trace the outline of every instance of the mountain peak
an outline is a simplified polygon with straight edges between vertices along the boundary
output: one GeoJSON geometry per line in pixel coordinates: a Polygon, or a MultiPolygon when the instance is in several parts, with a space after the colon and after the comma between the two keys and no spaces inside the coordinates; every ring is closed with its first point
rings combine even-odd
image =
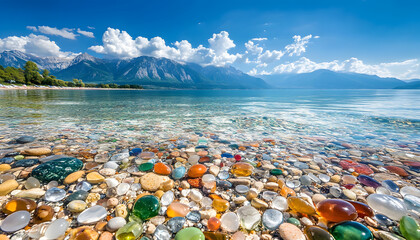
{"type": "Polygon", "coordinates": [[[78,55],[72,60],[72,64],[78,63],[85,60],[88,61],[95,61],[96,59],[95,57],[87,53],[82,53],[78,55]]]}

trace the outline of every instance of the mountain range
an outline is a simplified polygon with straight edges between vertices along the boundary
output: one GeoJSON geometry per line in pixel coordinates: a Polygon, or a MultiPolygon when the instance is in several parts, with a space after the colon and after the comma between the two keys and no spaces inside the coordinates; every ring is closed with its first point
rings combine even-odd
{"type": "Polygon", "coordinates": [[[370,75],[353,73],[335,72],[327,70],[317,70],[309,73],[250,76],[232,67],[203,66],[192,63],[182,63],[168,59],[143,56],[126,60],[97,58],[86,53],[80,54],[73,58],[44,57],[44,58],[14,50],[0,53],[0,66],[23,67],[28,60],[36,63],[40,69],[47,69],[58,78],[69,81],[75,78],[80,79],[87,83],[109,83],[141,85],[146,88],[181,88],[204,89],[255,89],[278,88],[301,88],[324,89],[365,89],[420,88],[420,80],[413,80],[409,83],[395,78],[382,78],[374,75],[370,75]]]}

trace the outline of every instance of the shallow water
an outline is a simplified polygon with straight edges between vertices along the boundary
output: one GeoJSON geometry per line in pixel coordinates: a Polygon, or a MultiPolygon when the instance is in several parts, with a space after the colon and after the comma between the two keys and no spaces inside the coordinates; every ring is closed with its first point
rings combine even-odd
{"type": "Polygon", "coordinates": [[[243,140],[256,140],[265,137],[275,138],[318,137],[332,138],[338,141],[373,146],[417,143],[420,139],[420,90],[293,90],[282,89],[278,90],[148,90],[141,91],[117,90],[0,90],[0,135],[29,132],[42,134],[51,131],[59,131],[65,129],[87,129],[88,134],[104,134],[108,131],[125,131],[144,134],[154,134],[179,135],[185,132],[213,132],[224,138],[243,140]]]}

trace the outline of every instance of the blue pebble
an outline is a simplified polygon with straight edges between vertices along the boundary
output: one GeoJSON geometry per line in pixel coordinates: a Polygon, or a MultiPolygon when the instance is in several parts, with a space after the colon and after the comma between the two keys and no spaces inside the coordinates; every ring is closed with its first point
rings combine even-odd
{"type": "Polygon", "coordinates": [[[392,180],[384,180],[383,182],[382,180],[382,185],[389,190],[393,192],[397,192],[398,193],[400,189],[392,180]]]}
{"type": "Polygon", "coordinates": [[[130,156],[135,156],[139,155],[142,151],[142,149],[140,148],[134,148],[129,152],[130,156]]]}
{"type": "Polygon", "coordinates": [[[181,217],[174,217],[170,219],[167,224],[168,229],[172,232],[175,233],[181,230],[183,227],[185,223],[185,218],[181,217]]]}
{"type": "Polygon", "coordinates": [[[190,211],[186,216],[186,218],[192,222],[199,222],[201,219],[201,215],[199,211],[190,211]]]}
{"type": "Polygon", "coordinates": [[[233,158],[234,156],[232,154],[228,153],[225,153],[221,154],[221,157],[229,158],[233,158]]]}
{"type": "Polygon", "coordinates": [[[2,163],[8,164],[12,163],[14,160],[14,158],[10,157],[6,157],[1,159],[0,158],[0,163],[1,163],[4,164],[2,163]]]}
{"type": "Polygon", "coordinates": [[[182,178],[182,176],[183,178],[186,172],[186,168],[184,166],[180,166],[182,167],[175,168],[172,173],[172,177],[177,180],[182,178]]]}
{"type": "Polygon", "coordinates": [[[87,192],[91,190],[92,189],[92,185],[88,182],[86,181],[82,181],[78,183],[77,184],[75,188],[75,190],[83,190],[87,192]]]}

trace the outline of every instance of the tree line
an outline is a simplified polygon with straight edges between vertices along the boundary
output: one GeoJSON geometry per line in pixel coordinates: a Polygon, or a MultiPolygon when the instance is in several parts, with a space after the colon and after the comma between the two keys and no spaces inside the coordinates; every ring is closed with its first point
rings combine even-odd
{"type": "Polygon", "coordinates": [[[41,73],[36,63],[28,60],[23,68],[8,67],[4,68],[1,64],[0,67],[0,83],[11,83],[31,85],[59,86],[62,87],[81,87],[104,88],[125,88],[142,89],[143,87],[139,85],[131,85],[127,84],[123,85],[119,85],[114,83],[106,84],[85,83],[80,79],[73,79],[73,81],[66,81],[58,79],[53,75],[45,68],[41,73]]]}

